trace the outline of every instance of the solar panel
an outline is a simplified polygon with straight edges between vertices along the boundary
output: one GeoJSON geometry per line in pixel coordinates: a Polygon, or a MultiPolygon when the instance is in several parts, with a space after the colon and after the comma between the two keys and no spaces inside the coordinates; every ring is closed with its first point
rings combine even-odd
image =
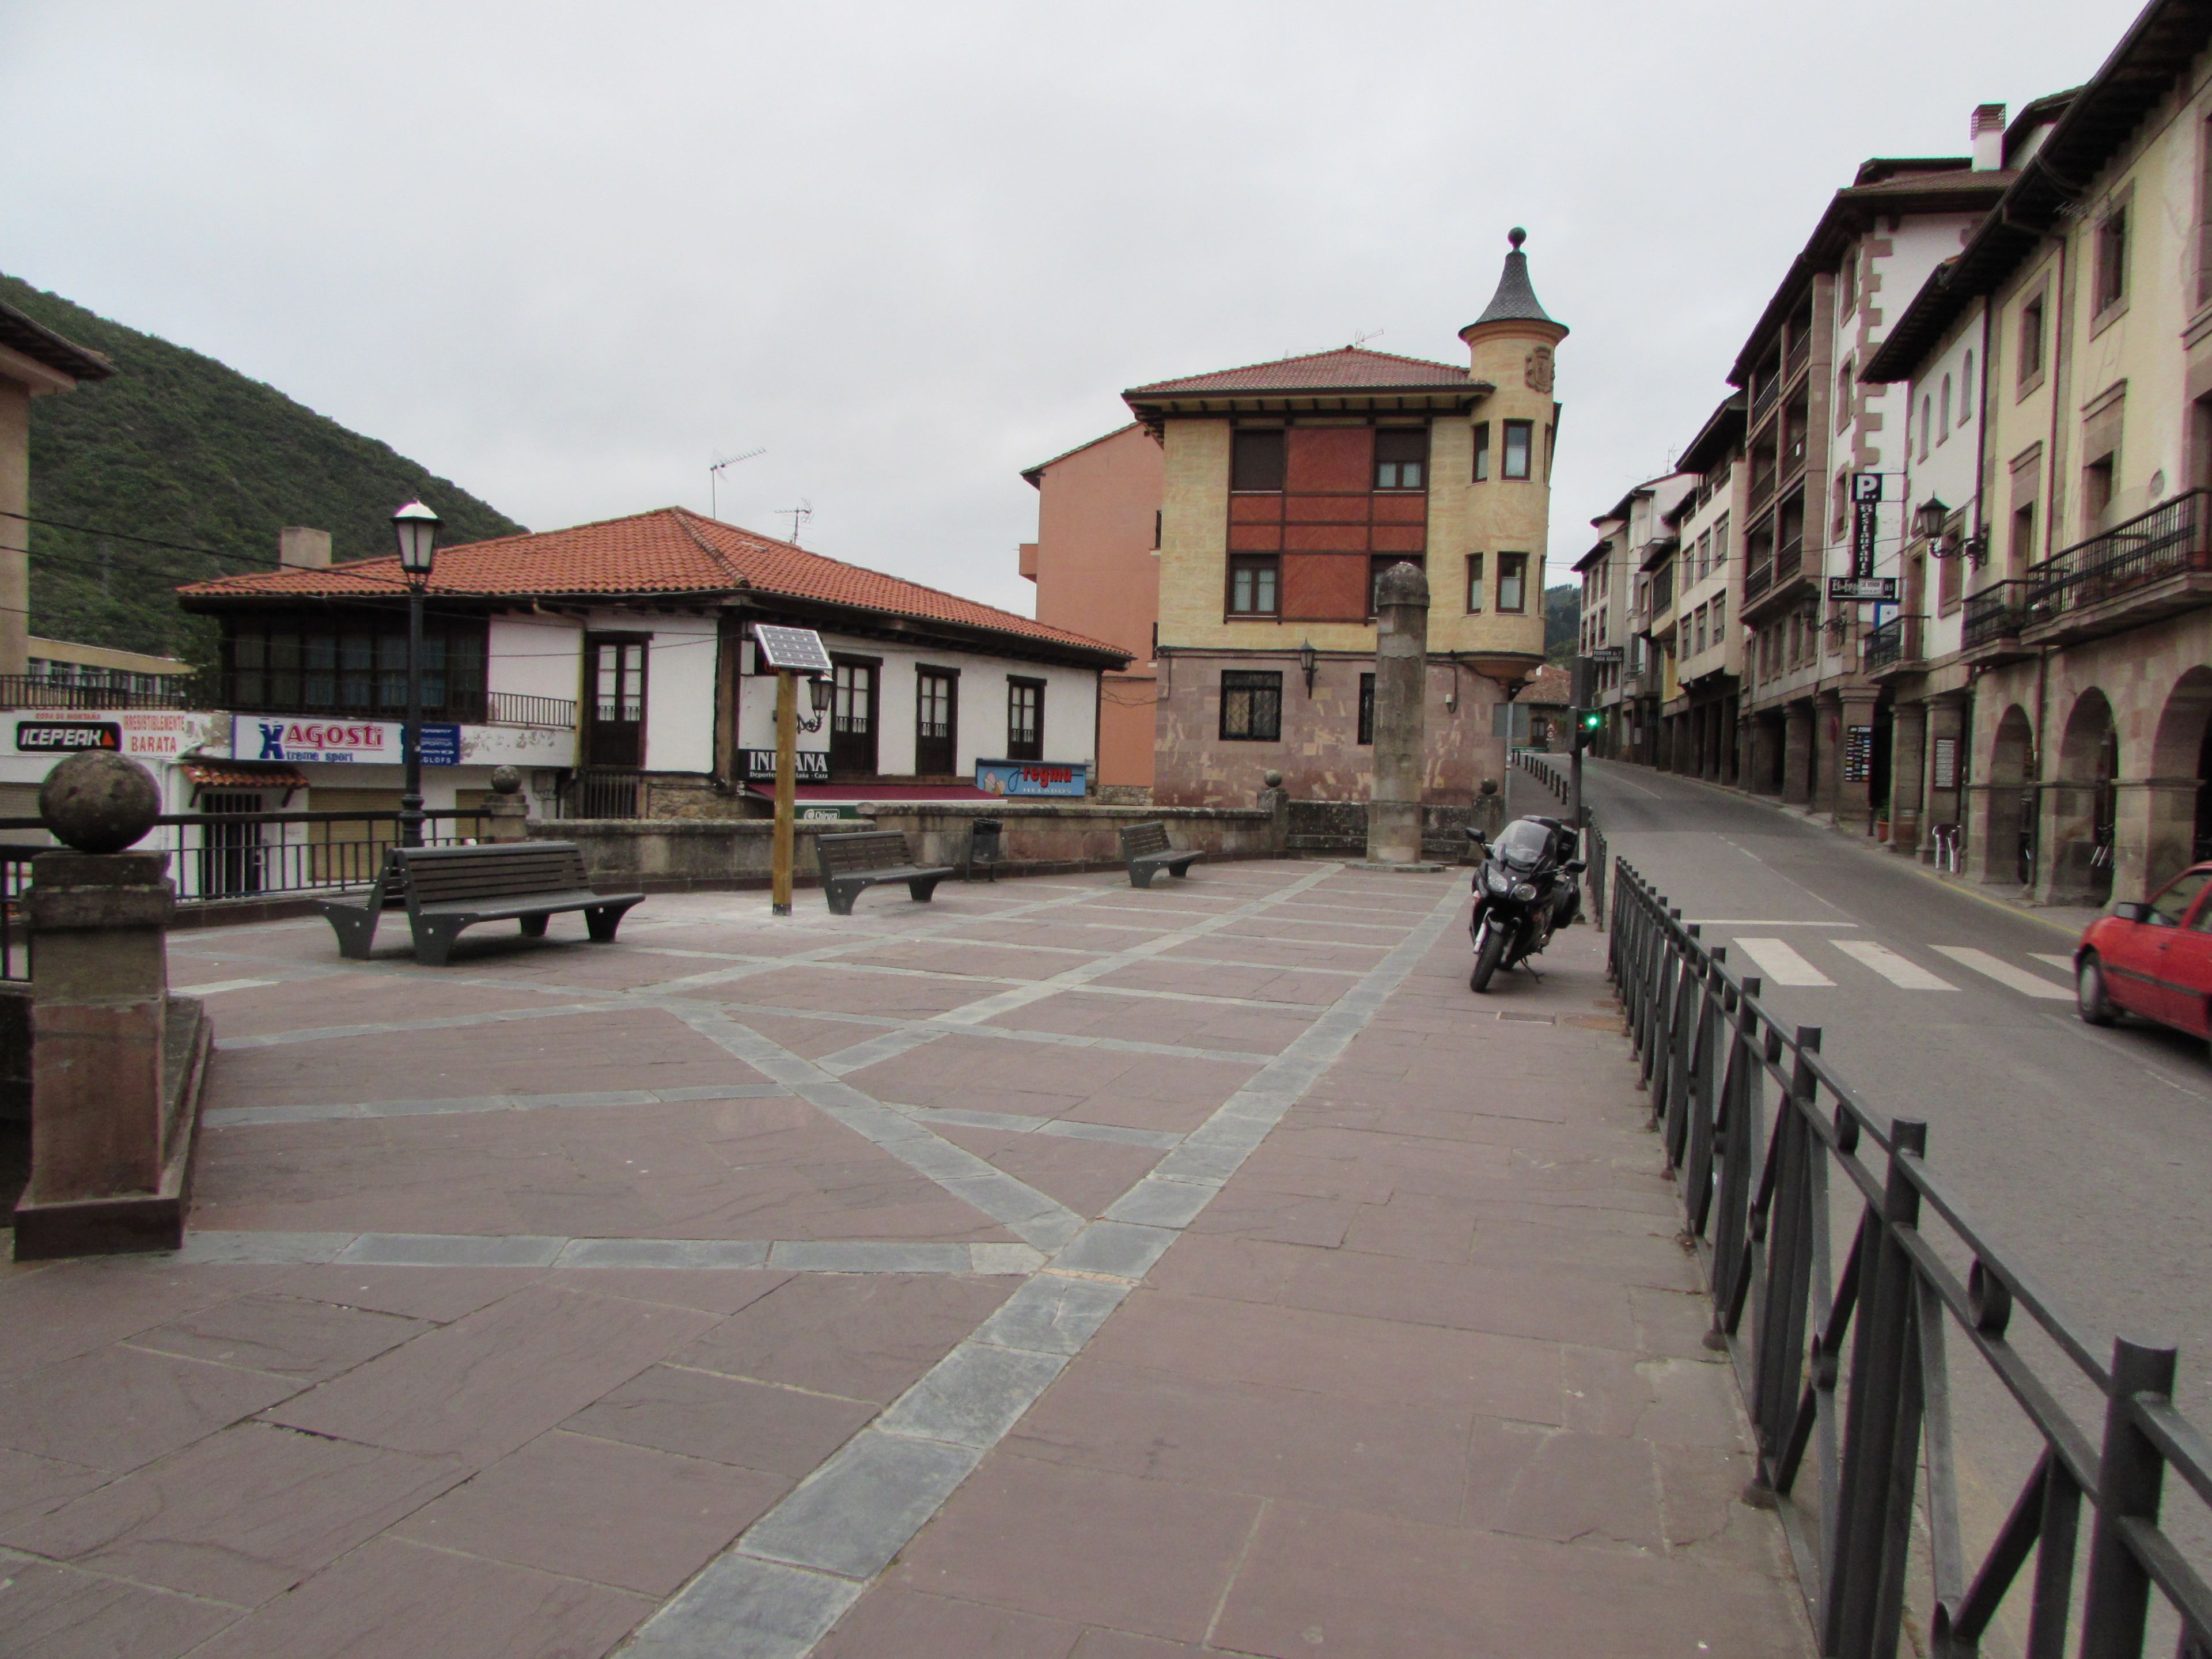
{"type": "Polygon", "coordinates": [[[833,672],[830,659],[818,633],[814,629],[756,624],[753,630],[757,651],[763,667],[774,672],[790,672],[803,675],[828,676],[833,672]]]}

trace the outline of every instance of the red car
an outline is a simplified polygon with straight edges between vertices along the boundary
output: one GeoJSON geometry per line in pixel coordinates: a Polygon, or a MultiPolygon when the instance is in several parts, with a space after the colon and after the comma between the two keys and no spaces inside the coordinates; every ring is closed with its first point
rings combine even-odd
{"type": "Polygon", "coordinates": [[[2120,902],[2088,926],[2074,956],[2080,1017],[2091,1024],[2108,1025],[2120,1012],[2135,1013],[2199,1036],[2212,1037],[2212,863],[2202,863],[2183,872],[2147,903],[2120,902]]]}

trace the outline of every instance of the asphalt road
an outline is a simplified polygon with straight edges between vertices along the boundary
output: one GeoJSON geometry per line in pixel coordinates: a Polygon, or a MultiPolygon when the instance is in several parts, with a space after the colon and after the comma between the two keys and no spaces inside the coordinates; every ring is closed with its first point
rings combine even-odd
{"type": "MultiPolygon", "coordinates": [[[[1727,792],[1632,765],[1587,762],[1584,792],[1614,854],[1637,867],[1742,971],[1761,975],[1766,1005],[1791,1021],[1821,1027],[1823,1052],[1879,1110],[1927,1121],[1929,1161],[1949,1179],[1986,1232],[2041,1280],[2058,1307],[2101,1356],[2117,1332],[2180,1348],[2180,1401],[2200,1425],[2212,1425],[2212,1064],[2203,1042],[2133,1020],[2101,1031],[2078,1020],[2066,963],[2086,911],[2059,921],[2027,915],[1938,882],[1905,859],[1727,792]]],[[[1960,1402],[1962,1495],[1969,1512],[1999,1520],[2029,1444],[2016,1410],[1990,1390],[1968,1384],[1960,1402]]],[[[1510,811],[1558,811],[1530,778],[1516,773],[1510,811]]],[[[2069,1388],[2065,1392],[2095,1433],[2094,1398],[2069,1388]]],[[[2191,1545],[2209,1536],[2198,1516],[2173,1516],[2191,1545]]],[[[1954,1377],[1974,1364],[1958,1346],[1954,1377]]]]}

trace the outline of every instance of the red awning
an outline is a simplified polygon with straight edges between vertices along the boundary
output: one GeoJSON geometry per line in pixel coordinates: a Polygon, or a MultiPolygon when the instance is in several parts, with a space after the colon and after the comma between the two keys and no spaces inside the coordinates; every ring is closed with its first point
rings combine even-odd
{"type": "Polygon", "coordinates": [[[230,762],[189,762],[183,768],[188,779],[197,786],[232,788],[278,788],[289,791],[308,788],[308,780],[295,767],[283,764],[230,762]]]}

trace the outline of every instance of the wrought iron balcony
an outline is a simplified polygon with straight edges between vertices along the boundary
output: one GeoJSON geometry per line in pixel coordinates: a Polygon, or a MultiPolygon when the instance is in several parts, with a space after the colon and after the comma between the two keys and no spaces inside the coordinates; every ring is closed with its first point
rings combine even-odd
{"type": "Polygon", "coordinates": [[[2145,590],[2163,589],[2171,579],[2212,571],[2212,550],[2207,550],[2207,490],[2186,492],[2029,568],[2026,583],[2027,627],[2071,637],[2131,623],[2203,602],[2209,594],[2191,591],[2191,584],[2154,595],[2145,590]],[[2151,603],[2110,606],[2133,595],[2151,603]],[[2095,620],[2081,617],[2094,609],[2104,612],[2095,620]]]}
{"type": "Polygon", "coordinates": [[[79,711],[183,710],[206,709],[217,706],[210,700],[207,687],[196,677],[179,677],[159,690],[129,690],[106,686],[64,684],[33,675],[0,676],[0,708],[79,711]]]}
{"type": "Polygon", "coordinates": [[[2025,621],[2027,582],[2020,579],[2010,579],[1989,585],[1966,598],[1963,609],[1961,635],[1962,650],[1971,653],[2016,639],[2025,621]]]}
{"type": "Polygon", "coordinates": [[[1775,580],[1778,583],[1787,581],[1797,574],[1802,565],[1803,544],[1802,537],[1794,537],[1783,544],[1777,554],[1774,565],[1775,580]]]}
{"type": "Polygon", "coordinates": [[[1747,568],[1744,582],[1744,592],[1747,599],[1755,598],[1763,593],[1771,586],[1774,576],[1773,566],[1768,562],[1763,562],[1747,568]]]}
{"type": "Polygon", "coordinates": [[[1923,659],[1924,617],[1902,614],[1886,620],[1867,634],[1863,651],[1863,665],[1866,673],[1877,676],[1884,672],[1918,665],[1923,659]]]}

